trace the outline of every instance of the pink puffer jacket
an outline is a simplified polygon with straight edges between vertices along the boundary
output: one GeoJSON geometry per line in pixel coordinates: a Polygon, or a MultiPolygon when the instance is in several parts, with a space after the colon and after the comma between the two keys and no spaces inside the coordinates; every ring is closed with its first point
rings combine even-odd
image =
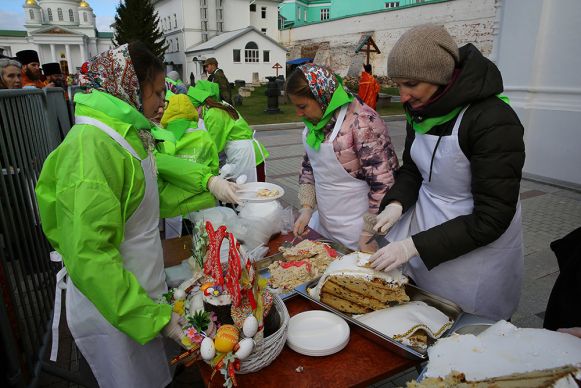
{"type": "MultiPolygon", "coordinates": [[[[339,133],[333,143],[335,154],[338,160],[348,173],[355,178],[366,181],[370,187],[369,198],[369,213],[377,214],[381,200],[394,183],[394,173],[400,166],[385,123],[375,111],[355,98],[349,105],[344,122],[339,133]]],[[[312,167],[307,155],[305,153],[299,178],[299,184],[315,184],[312,167]]],[[[325,129],[326,139],[331,135],[339,110],[337,110],[334,118],[330,120],[325,129]]]]}

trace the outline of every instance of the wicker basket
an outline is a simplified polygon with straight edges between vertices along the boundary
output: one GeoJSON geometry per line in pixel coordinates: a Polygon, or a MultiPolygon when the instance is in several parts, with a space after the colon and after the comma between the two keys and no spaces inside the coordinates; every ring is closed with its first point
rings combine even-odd
{"type": "Polygon", "coordinates": [[[242,374],[256,372],[272,363],[276,357],[280,354],[285,344],[287,336],[287,330],[290,317],[287,309],[281,298],[276,293],[273,297],[273,306],[280,318],[280,327],[272,334],[265,338],[259,343],[257,343],[253,352],[241,364],[240,370],[235,373],[242,374]]]}

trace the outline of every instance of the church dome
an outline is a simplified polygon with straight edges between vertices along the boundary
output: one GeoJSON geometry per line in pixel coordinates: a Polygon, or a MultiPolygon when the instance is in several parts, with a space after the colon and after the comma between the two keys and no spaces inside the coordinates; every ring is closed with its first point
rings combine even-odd
{"type": "Polygon", "coordinates": [[[36,0],[26,0],[24,4],[24,7],[28,8],[32,8],[39,7],[36,0]]]}

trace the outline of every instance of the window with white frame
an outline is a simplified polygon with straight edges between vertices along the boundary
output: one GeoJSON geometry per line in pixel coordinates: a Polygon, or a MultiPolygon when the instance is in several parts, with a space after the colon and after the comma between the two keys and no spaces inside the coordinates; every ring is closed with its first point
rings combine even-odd
{"type": "Polygon", "coordinates": [[[74,22],[75,21],[74,16],[73,10],[71,9],[68,10],[69,18],[70,22],[74,22]]]}
{"type": "Polygon", "coordinates": [[[301,20],[301,11],[300,7],[297,7],[297,20],[301,20]]]}
{"type": "Polygon", "coordinates": [[[219,8],[217,9],[216,10],[216,17],[217,21],[223,21],[223,9],[219,8]]]}
{"type": "Polygon", "coordinates": [[[180,39],[176,38],[176,51],[179,51],[179,40],[180,39]]]}
{"type": "Polygon", "coordinates": [[[57,10],[58,18],[59,21],[63,21],[64,19],[63,15],[62,8],[58,8],[57,10]]]}
{"type": "Polygon", "coordinates": [[[219,32],[223,32],[223,22],[217,22],[217,31],[219,32]]]}
{"type": "Polygon", "coordinates": [[[50,8],[48,8],[47,11],[49,21],[53,22],[51,21],[53,21],[53,16],[52,9],[50,8]]]}
{"type": "Polygon", "coordinates": [[[83,18],[84,22],[88,22],[88,16],[86,12],[83,12],[83,18]]]}
{"type": "Polygon", "coordinates": [[[245,62],[248,63],[255,62],[259,62],[259,54],[258,45],[254,42],[250,42],[246,44],[245,49],[245,62]]]}
{"type": "Polygon", "coordinates": [[[201,22],[202,26],[202,30],[205,32],[209,31],[208,30],[208,21],[203,21],[201,22]]]}
{"type": "Polygon", "coordinates": [[[174,14],[174,28],[177,28],[177,16],[178,15],[174,14]]]}
{"type": "Polygon", "coordinates": [[[304,16],[303,20],[307,21],[307,9],[304,9],[303,16],[304,14],[304,16]]]}
{"type": "Polygon", "coordinates": [[[203,7],[207,7],[207,0],[201,0],[201,6],[203,7]]]}
{"type": "Polygon", "coordinates": [[[241,50],[239,49],[233,49],[233,62],[238,63],[242,62],[241,61],[241,50]]]}
{"type": "Polygon", "coordinates": [[[250,11],[252,12],[256,12],[256,4],[252,3],[254,4],[250,4],[250,11]]]}
{"type": "Polygon", "coordinates": [[[202,42],[206,42],[208,39],[208,33],[206,32],[202,32],[202,42]]]}
{"type": "Polygon", "coordinates": [[[262,19],[266,19],[267,8],[265,7],[261,7],[261,17],[262,19]]]}
{"type": "Polygon", "coordinates": [[[329,8],[324,8],[320,10],[320,20],[328,20],[329,18],[329,8]]]}
{"type": "Polygon", "coordinates": [[[32,9],[30,9],[29,12],[30,19],[33,20],[34,18],[34,13],[32,9]]]}
{"type": "Polygon", "coordinates": [[[201,19],[203,20],[207,20],[207,8],[202,8],[201,11],[201,19]]]}
{"type": "Polygon", "coordinates": [[[268,50],[263,50],[263,62],[267,63],[270,62],[270,51],[268,50]]]}
{"type": "Polygon", "coordinates": [[[395,8],[399,7],[400,3],[399,1],[393,1],[391,2],[385,2],[385,8],[395,8]]]}
{"type": "Polygon", "coordinates": [[[265,28],[261,28],[261,32],[266,35],[267,31],[267,29],[265,28]]]}

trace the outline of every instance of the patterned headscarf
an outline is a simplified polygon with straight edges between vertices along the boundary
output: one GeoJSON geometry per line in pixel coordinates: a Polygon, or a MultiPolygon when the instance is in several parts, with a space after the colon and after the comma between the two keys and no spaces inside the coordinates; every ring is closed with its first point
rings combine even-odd
{"type": "Polygon", "coordinates": [[[320,105],[322,110],[325,111],[329,104],[334,93],[337,88],[338,84],[337,80],[333,73],[328,69],[312,63],[308,63],[298,67],[304,74],[307,80],[310,89],[315,99],[320,105]]]}
{"type": "Polygon", "coordinates": [[[80,85],[85,89],[89,91],[95,89],[112,95],[128,103],[141,112],[142,108],[141,92],[138,79],[134,69],[128,48],[128,43],[104,52],[92,58],[83,64],[79,81],[80,85]]]}
{"type": "Polygon", "coordinates": [[[309,121],[303,117],[304,122],[309,131],[306,138],[307,144],[317,151],[320,149],[320,145],[325,141],[325,128],[332,118],[336,110],[344,105],[349,103],[353,100],[353,96],[345,90],[342,84],[342,79],[337,75],[332,73],[329,69],[310,63],[297,67],[302,71],[305,76],[312,94],[324,113],[316,124],[309,121]]]}

